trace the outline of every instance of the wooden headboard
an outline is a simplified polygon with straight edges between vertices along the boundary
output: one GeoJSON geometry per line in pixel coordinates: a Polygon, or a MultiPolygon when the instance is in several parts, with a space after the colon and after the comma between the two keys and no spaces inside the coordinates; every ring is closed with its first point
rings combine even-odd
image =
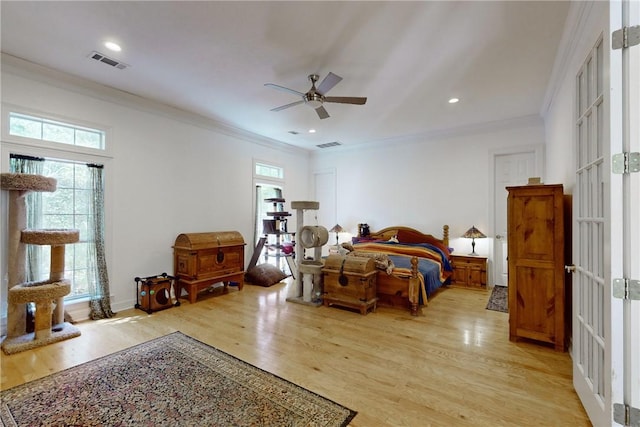
{"type": "MultiPolygon", "coordinates": [[[[430,234],[425,234],[413,228],[404,226],[396,226],[388,227],[378,231],[370,233],[369,237],[373,239],[385,240],[389,240],[391,237],[400,235],[401,236],[400,240],[406,242],[428,242],[432,239],[441,243],[446,247],[449,247],[449,225],[443,225],[442,239],[436,237],[430,234]]],[[[358,237],[360,237],[360,224],[358,224],[358,237]]]]}

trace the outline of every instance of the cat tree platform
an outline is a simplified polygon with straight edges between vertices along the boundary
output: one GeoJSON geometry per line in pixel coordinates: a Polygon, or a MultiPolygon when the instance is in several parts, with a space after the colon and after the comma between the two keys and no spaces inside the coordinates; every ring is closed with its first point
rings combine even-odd
{"type": "Polygon", "coordinates": [[[16,353],[60,341],[79,336],[81,333],[79,329],[67,322],[62,321],[64,316],[63,307],[60,302],[62,298],[70,292],[71,288],[70,281],[63,280],[52,283],[44,282],[24,283],[11,288],[8,293],[8,304],[18,306],[33,302],[36,306],[35,317],[35,331],[15,337],[7,337],[2,344],[2,348],[6,354],[16,353]],[[54,299],[58,301],[56,305],[56,313],[52,312],[54,299]],[[52,326],[52,317],[54,322],[52,326]]]}

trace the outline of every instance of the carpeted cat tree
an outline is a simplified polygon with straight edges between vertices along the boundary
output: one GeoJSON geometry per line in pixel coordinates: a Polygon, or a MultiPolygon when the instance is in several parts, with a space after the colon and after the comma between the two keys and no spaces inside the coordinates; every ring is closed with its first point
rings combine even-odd
{"type": "Polygon", "coordinates": [[[1,346],[5,353],[10,354],[28,350],[81,335],[80,330],[74,326],[64,321],[64,296],[71,292],[70,282],[64,278],[65,245],[79,241],[79,231],[74,229],[52,230],[26,230],[27,207],[25,197],[30,192],[55,192],[57,184],[55,179],[39,175],[3,173],[0,177],[0,188],[9,192],[8,214],[8,296],[7,335],[1,346]],[[51,246],[50,275],[48,280],[37,282],[26,282],[26,244],[51,246]],[[36,303],[34,333],[27,333],[26,304],[36,303]]]}

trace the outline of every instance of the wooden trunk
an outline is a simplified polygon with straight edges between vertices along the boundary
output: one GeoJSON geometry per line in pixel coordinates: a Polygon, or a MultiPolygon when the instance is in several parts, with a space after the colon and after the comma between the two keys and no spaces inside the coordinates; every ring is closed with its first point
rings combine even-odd
{"type": "Polygon", "coordinates": [[[510,339],[515,340],[521,337],[553,344],[557,350],[563,351],[566,347],[567,312],[565,304],[570,302],[566,295],[564,266],[565,260],[565,238],[570,245],[570,222],[569,209],[565,209],[565,199],[562,185],[528,185],[520,187],[508,187],[508,276],[510,339]]]}
{"type": "Polygon", "coordinates": [[[375,268],[375,261],[371,258],[351,256],[329,255],[322,270],[324,292],[323,301],[325,306],[336,305],[358,309],[363,315],[367,313],[369,309],[376,310],[377,299],[376,294],[376,280],[377,272],[375,268]]]}
{"type": "Polygon", "coordinates": [[[244,249],[245,243],[241,234],[236,231],[224,231],[220,232],[193,233],[181,234],[176,238],[174,246],[174,263],[176,286],[176,298],[180,297],[183,289],[187,291],[190,303],[195,303],[198,292],[216,283],[223,282],[226,291],[229,282],[237,282],[240,290],[242,290],[244,279],[244,249]]]}

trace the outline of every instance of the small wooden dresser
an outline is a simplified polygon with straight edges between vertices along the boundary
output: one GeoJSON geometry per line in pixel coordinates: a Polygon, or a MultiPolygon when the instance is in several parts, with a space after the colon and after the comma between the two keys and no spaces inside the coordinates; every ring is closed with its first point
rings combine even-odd
{"type": "Polygon", "coordinates": [[[181,234],[176,238],[174,248],[174,261],[176,298],[180,297],[183,289],[187,291],[190,303],[196,302],[198,292],[216,283],[223,282],[226,292],[229,282],[236,282],[241,291],[243,287],[244,277],[244,249],[245,243],[241,234],[236,231],[223,231],[219,232],[193,233],[181,234]]]}

